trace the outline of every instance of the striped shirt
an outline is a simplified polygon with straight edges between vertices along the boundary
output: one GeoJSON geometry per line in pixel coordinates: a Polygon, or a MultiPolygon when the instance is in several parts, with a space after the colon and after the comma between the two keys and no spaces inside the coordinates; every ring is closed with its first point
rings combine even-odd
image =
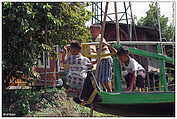
{"type": "Polygon", "coordinates": [[[86,71],[87,73],[88,67],[88,66],[92,65],[91,64],[90,60],[86,57],[85,57],[80,54],[78,55],[72,55],[68,56],[68,58],[66,60],[66,65],[67,63],[69,67],[68,70],[69,73],[79,74],[81,77],[86,78],[87,74],[86,71]]]}
{"type": "MultiPolygon", "coordinates": [[[[78,55],[72,55],[68,56],[67,60],[66,58],[66,63],[69,67],[68,66],[67,82],[70,87],[70,89],[68,89],[68,93],[71,93],[68,95],[75,95],[72,93],[77,92],[82,90],[83,83],[84,85],[84,80],[87,76],[87,71],[89,66],[91,66],[91,63],[89,59],[85,57],[80,54],[78,55]]],[[[76,95],[78,96],[78,92],[76,95]]]]}

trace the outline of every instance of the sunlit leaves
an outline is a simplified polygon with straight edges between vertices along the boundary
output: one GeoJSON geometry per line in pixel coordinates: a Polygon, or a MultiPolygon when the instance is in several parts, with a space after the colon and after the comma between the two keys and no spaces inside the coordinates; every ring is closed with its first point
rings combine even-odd
{"type": "MultiPolygon", "coordinates": [[[[148,26],[158,29],[159,25],[158,27],[157,14],[157,10],[160,10],[160,8],[157,8],[155,4],[153,3],[149,5],[149,9],[150,8],[146,13],[146,17],[140,17],[142,18],[138,21],[138,25],[144,26],[148,26]]],[[[173,41],[171,40],[175,39],[173,33],[175,32],[174,27],[175,26],[170,25],[172,24],[168,25],[168,17],[163,16],[165,15],[160,15],[159,19],[160,21],[161,30],[162,34],[162,39],[163,37],[162,41],[173,41]]],[[[173,57],[172,56],[173,51],[172,46],[165,46],[166,48],[167,56],[173,57]]]]}
{"type": "MultiPolygon", "coordinates": [[[[146,17],[140,17],[142,18],[138,21],[138,25],[145,26],[149,26],[155,28],[159,29],[158,28],[157,14],[157,10],[160,10],[160,8],[157,8],[155,4],[156,3],[153,3],[149,5],[149,9],[146,13],[146,17]]],[[[163,37],[167,40],[165,41],[169,41],[172,37],[173,30],[172,26],[168,25],[168,17],[163,16],[165,15],[160,15],[159,19],[160,21],[161,29],[162,33],[162,37],[163,37]]]]}
{"type": "Polygon", "coordinates": [[[24,73],[28,75],[32,74],[32,67],[36,65],[38,59],[42,51],[49,51],[52,55],[53,48],[51,48],[55,45],[59,45],[61,48],[65,45],[69,43],[69,41],[74,40],[84,41],[85,42],[89,40],[91,36],[88,28],[86,28],[85,24],[91,17],[92,13],[85,9],[83,5],[79,3],[58,2],[56,3],[52,2],[48,3],[44,2],[29,2],[31,3],[25,2],[3,2],[2,7],[2,12],[3,46],[3,72],[6,72],[9,76],[11,71],[19,69],[19,71],[23,70],[23,74],[24,73]]]}

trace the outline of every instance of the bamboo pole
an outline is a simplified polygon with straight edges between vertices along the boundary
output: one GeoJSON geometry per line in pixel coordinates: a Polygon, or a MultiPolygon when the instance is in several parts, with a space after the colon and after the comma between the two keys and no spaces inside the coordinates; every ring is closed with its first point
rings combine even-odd
{"type": "MultiPolygon", "coordinates": [[[[99,54],[100,54],[102,50],[102,44],[101,44],[103,40],[105,28],[106,23],[106,19],[108,7],[108,2],[106,2],[106,4],[105,9],[103,22],[101,30],[101,39],[99,43],[99,46],[98,53],[99,54]]],[[[97,59],[96,73],[95,78],[96,76],[97,81],[98,79],[98,74],[99,70],[98,72],[99,69],[100,59],[99,55],[98,56],[97,59]]]]}
{"type": "Polygon", "coordinates": [[[119,27],[119,23],[117,11],[117,5],[115,1],[114,3],[115,11],[116,25],[116,38],[118,45],[120,41],[120,36],[119,27]]]}
{"type": "MultiPolygon", "coordinates": [[[[124,2],[125,15],[126,19],[125,19],[127,24],[128,32],[130,32],[130,29],[128,19],[127,9],[126,6],[126,2],[124,2]]],[[[130,40],[130,33],[128,36],[128,40],[130,40]]],[[[130,7],[129,5],[128,7],[130,7]]]]}

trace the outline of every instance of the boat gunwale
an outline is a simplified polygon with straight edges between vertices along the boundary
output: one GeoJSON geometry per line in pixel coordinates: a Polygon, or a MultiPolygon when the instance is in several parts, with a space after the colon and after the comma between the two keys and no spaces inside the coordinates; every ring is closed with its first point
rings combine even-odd
{"type": "Polygon", "coordinates": [[[101,104],[147,104],[154,103],[152,104],[163,103],[171,103],[175,102],[175,92],[173,91],[169,91],[167,92],[125,92],[113,93],[103,92],[99,92],[98,95],[102,97],[103,100],[100,102],[98,103],[101,104]],[[117,100],[115,99],[116,97],[117,99],[117,100]],[[154,96],[155,95],[157,96],[154,96]],[[113,97],[110,97],[111,96],[113,97]]]}

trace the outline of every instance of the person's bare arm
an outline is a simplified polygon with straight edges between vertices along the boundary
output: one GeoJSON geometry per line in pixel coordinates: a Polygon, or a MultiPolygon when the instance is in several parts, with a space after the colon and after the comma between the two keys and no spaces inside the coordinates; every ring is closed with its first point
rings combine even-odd
{"type": "Polygon", "coordinates": [[[112,53],[116,54],[117,52],[118,51],[106,42],[101,42],[105,45],[109,47],[108,48],[112,53]]]}
{"type": "Polygon", "coordinates": [[[69,68],[68,59],[70,47],[68,46],[64,46],[65,53],[64,54],[64,70],[67,71],[68,71],[69,68]]]}
{"type": "Polygon", "coordinates": [[[68,59],[66,58],[64,61],[64,71],[68,71],[69,69],[68,59]]]}
{"type": "Polygon", "coordinates": [[[91,47],[90,52],[94,53],[98,53],[92,48],[91,47]]]}
{"type": "Polygon", "coordinates": [[[91,61],[91,62],[93,65],[97,63],[97,61],[91,61]]]}

